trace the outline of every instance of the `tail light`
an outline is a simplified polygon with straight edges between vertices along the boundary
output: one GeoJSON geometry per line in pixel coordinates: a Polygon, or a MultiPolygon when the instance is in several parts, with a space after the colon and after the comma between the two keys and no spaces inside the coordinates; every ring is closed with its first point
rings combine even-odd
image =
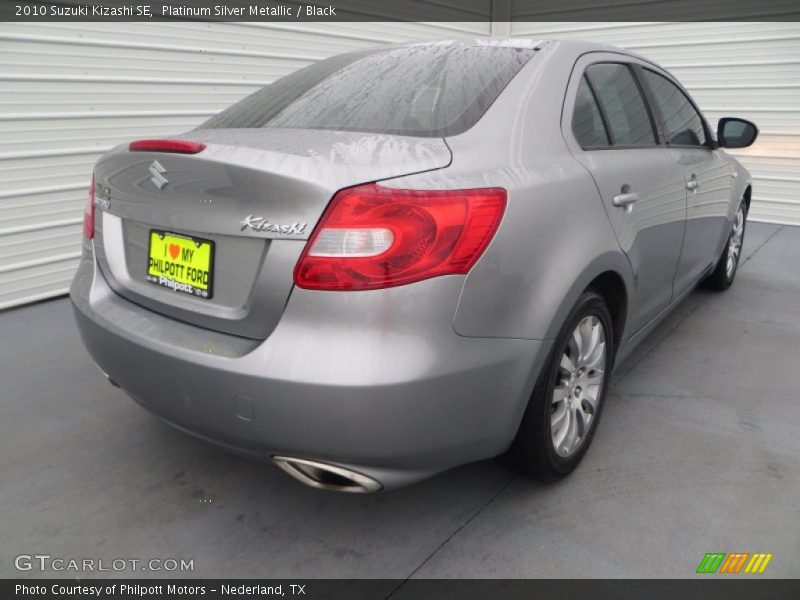
{"type": "Polygon", "coordinates": [[[83,230],[84,236],[88,239],[92,239],[94,236],[95,198],[95,175],[93,171],[89,192],[89,199],[88,203],[85,207],[83,215],[83,230]]]}
{"type": "Polygon", "coordinates": [[[129,145],[129,151],[144,151],[188,154],[195,154],[200,152],[206,148],[206,144],[186,140],[166,139],[145,139],[131,142],[129,145]]]}
{"type": "Polygon", "coordinates": [[[396,189],[370,184],[343,190],[336,194],[312,235],[294,271],[295,284],[302,288],[320,290],[367,290],[397,286],[446,274],[466,274],[485,250],[497,230],[506,205],[507,192],[501,188],[427,191],[396,189]]]}

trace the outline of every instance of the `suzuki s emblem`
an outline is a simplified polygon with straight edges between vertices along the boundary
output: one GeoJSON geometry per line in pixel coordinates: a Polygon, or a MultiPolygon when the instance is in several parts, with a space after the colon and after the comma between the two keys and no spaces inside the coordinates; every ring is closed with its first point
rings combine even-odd
{"type": "Polygon", "coordinates": [[[156,160],[149,166],[149,172],[153,175],[150,179],[156,187],[160,190],[164,188],[168,183],[168,179],[164,175],[166,169],[156,160]]]}
{"type": "Polygon", "coordinates": [[[283,234],[302,235],[307,227],[307,223],[277,224],[271,222],[268,218],[249,215],[240,223],[242,232],[248,228],[260,232],[266,232],[283,234]]]}

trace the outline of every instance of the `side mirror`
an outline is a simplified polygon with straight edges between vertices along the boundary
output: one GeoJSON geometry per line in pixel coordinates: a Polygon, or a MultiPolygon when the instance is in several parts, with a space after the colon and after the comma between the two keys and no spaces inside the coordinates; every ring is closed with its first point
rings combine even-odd
{"type": "Polygon", "coordinates": [[[752,122],[738,118],[726,117],[720,119],[718,124],[717,133],[718,142],[721,147],[732,148],[741,148],[750,146],[756,140],[758,133],[758,128],[752,122]]]}

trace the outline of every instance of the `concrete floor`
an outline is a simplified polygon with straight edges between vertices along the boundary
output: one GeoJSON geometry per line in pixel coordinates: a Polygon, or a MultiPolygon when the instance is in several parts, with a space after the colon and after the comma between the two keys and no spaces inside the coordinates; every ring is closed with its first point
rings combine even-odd
{"type": "Polygon", "coordinates": [[[467,466],[399,491],[366,497],[319,492],[302,486],[274,468],[239,458],[167,427],[106,383],[81,346],[67,298],[0,313],[0,577],[19,576],[12,563],[18,553],[44,553],[69,558],[194,558],[195,577],[690,577],[706,552],[770,552],[775,555],[764,576],[800,576],[800,357],[800,228],[750,224],[738,280],[725,295],[696,290],[618,371],[593,448],[572,478],[550,487],[521,479],[494,460],[467,466]]]}

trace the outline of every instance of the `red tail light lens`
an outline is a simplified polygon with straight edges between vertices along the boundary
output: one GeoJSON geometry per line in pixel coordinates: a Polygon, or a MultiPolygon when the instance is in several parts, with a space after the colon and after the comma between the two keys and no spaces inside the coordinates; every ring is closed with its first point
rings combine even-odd
{"type": "Polygon", "coordinates": [[[200,152],[206,148],[205,144],[186,140],[164,139],[145,139],[131,142],[129,145],[129,151],[144,151],[174,153],[187,154],[195,154],[200,152]]]}
{"type": "Polygon", "coordinates": [[[94,227],[95,207],[94,203],[95,199],[95,175],[93,171],[89,192],[89,200],[84,210],[83,219],[83,230],[84,236],[88,239],[92,239],[94,236],[94,227]]]}
{"type": "Polygon", "coordinates": [[[320,290],[367,290],[397,286],[442,275],[467,273],[484,251],[495,234],[505,209],[507,194],[503,188],[428,191],[395,189],[371,184],[343,190],[336,194],[310,239],[295,268],[294,281],[300,288],[320,290]]]}

